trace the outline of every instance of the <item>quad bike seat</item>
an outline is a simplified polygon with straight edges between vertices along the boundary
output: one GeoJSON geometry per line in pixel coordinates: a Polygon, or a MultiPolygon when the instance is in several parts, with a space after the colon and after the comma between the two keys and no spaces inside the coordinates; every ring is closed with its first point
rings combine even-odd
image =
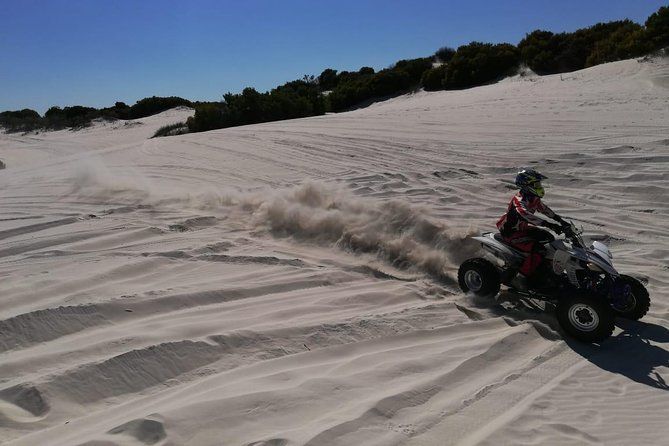
{"type": "Polygon", "coordinates": [[[519,250],[510,244],[505,240],[504,239],[500,233],[494,233],[493,235],[494,239],[505,245],[507,247],[513,252],[518,255],[522,257],[524,257],[528,255],[528,253],[523,251],[519,250]]]}

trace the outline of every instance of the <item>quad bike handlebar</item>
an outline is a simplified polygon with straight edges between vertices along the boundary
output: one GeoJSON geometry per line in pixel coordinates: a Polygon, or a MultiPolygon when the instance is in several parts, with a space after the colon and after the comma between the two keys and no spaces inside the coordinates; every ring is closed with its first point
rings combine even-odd
{"type": "Polygon", "coordinates": [[[584,247],[583,240],[581,236],[583,232],[582,229],[578,229],[572,221],[567,221],[563,219],[559,219],[562,226],[562,231],[566,238],[572,242],[576,246],[580,247],[584,247]]]}

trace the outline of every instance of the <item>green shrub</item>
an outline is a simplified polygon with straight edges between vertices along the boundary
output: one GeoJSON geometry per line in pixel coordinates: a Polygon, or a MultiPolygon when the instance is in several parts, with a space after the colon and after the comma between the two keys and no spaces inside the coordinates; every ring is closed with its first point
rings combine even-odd
{"type": "Polygon", "coordinates": [[[432,58],[416,58],[418,59],[402,60],[398,61],[390,71],[402,74],[408,76],[408,81],[411,86],[419,85],[423,73],[432,68],[433,64],[432,58]]]}
{"type": "Polygon", "coordinates": [[[539,74],[549,74],[572,71],[602,63],[640,56],[669,43],[669,8],[661,9],[647,20],[645,30],[639,25],[629,20],[601,23],[569,33],[554,34],[547,31],[537,30],[527,35],[518,45],[522,61],[539,74]]]}
{"type": "Polygon", "coordinates": [[[184,122],[176,123],[167,125],[160,128],[155,132],[152,138],[157,137],[173,136],[188,133],[189,129],[185,121],[184,122]]]}
{"type": "Polygon", "coordinates": [[[57,130],[69,128],[79,128],[89,126],[92,120],[100,118],[109,119],[131,119],[148,116],[181,105],[191,106],[190,101],[175,97],[163,98],[153,97],[140,100],[130,108],[124,102],[116,102],[114,106],[100,109],[82,106],[68,106],[63,108],[56,106],[49,108],[42,118],[35,110],[8,111],[0,113],[0,126],[10,132],[29,131],[40,129],[57,130]]]}
{"type": "Polygon", "coordinates": [[[437,59],[437,62],[445,63],[449,62],[456,52],[456,50],[450,47],[442,47],[437,50],[434,55],[434,58],[437,59]]]}
{"type": "Polygon", "coordinates": [[[42,125],[42,119],[38,112],[30,109],[25,109],[21,110],[0,112],[0,126],[10,133],[17,132],[25,132],[34,130],[40,128],[42,125]]]}
{"type": "Polygon", "coordinates": [[[89,126],[92,120],[101,116],[100,111],[92,107],[78,106],[68,106],[61,109],[60,107],[50,107],[45,113],[43,123],[45,128],[55,130],[70,128],[79,128],[89,126]]]}
{"type": "Polygon", "coordinates": [[[325,101],[320,89],[320,81],[312,76],[306,76],[302,79],[289,82],[266,93],[261,93],[252,88],[245,88],[241,94],[226,93],[222,103],[211,103],[195,104],[196,111],[194,116],[188,119],[187,124],[190,132],[196,132],[228,127],[319,115],[325,113],[325,101]]]}
{"type": "Polygon", "coordinates": [[[444,83],[446,79],[446,75],[447,65],[443,63],[442,65],[432,68],[423,73],[421,80],[421,84],[425,90],[429,91],[433,91],[440,90],[444,88],[444,83]]]}
{"type": "Polygon", "coordinates": [[[645,23],[646,33],[646,38],[653,50],[663,48],[669,46],[669,7],[663,6],[658,9],[658,11],[649,16],[645,23]]]}
{"type": "Polygon", "coordinates": [[[116,102],[114,106],[101,109],[100,111],[102,117],[112,119],[129,119],[130,107],[123,102],[116,102]]]}
{"type": "Polygon", "coordinates": [[[333,111],[343,111],[364,102],[407,92],[411,88],[419,85],[424,72],[430,69],[432,65],[432,58],[420,58],[408,60],[400,60],[389,68],[376,72],[370,67],[362,67],[358,72],[342,72],[337,75],[337,82],[328,97],[329,109],[333,111]]]}
{"type": "Polygon", "coordinates": [[[366,84],[367,89],[364,93],[365,99],[369,99],[377,97],[389,96],[407,90],[411,85],[412,78],[406,71],[399,69],[393,70],[383,70],[371,77],[366,84]]]}
{"type": "Polygon", "coordinates": [[[558,69],[555,57],[559,49],[563,35],[556,35],[549,31],[535,30],[522,39],[518,45],[522,61],[538,74],[549,74],[558,72],[558,69]]]}
{"type": "Polygon", "coordinates": [[[318,77],[318,81],[321,91],[328,91],[333,89],[337,84],[338,79],[337,76],[337,70],[327,68],[318,77]]]}
{"type": "Polygon", "coordinates": [[[170,109],[179,106],[186,106],[191,107],[192,103],[185,99],[178,97],[154,97],[145,98],[138,101],[128,109],[127,119],[137,119],[153,115],[170,109]]]}
{"type": "Polygon", "coordinates": [[[328,98],[330,105],[332,111],[342,111],[363,100],[363,95],[360,94],[362,81],[353,81],[351,82],[340,82],[334,90],[330,94],[328,98]]]}
{"type": "Polygon", "coordinates": [[[643,55],[651,51],[652,47],[646,38],[643,28],[638,24],[628,21],[625,25],[612,33],[606,38],[596,42],[586,61],[586,67],[592,66],[608,62],[626,59],[643,55]]]}
{"type": "Polygon", "coordinates": [[[270,102],[280,102],[292,108],[292,113],[285,112],[284,114],[294,117],[299,117],[317,115],[322,115],[325,111],[325,105],[323,96],[318,81],[314,78],[305,76],[302,80],[291,81],[274,89],[270,92],[269,98],[270,102]]]}
{"type": "Polygon", "coordinates": [[[487,83],[496,80],[517,68],[520,60],[519,51],[515,46],[506,43],[493,45],[488,43],[472,42],[471,44],[460,46],[446,68],[446,74],[445,87],[451,89],[466,88],[487,83]]]}
{"type": "Polygon", "coordinates": [[[226,121],[224,111],[225,108],[223,104],[219,103],[204,103],[196,106],[194,116],[188,118],[186,124],[190,132],[200,132],[226,127],[226,121]]]}

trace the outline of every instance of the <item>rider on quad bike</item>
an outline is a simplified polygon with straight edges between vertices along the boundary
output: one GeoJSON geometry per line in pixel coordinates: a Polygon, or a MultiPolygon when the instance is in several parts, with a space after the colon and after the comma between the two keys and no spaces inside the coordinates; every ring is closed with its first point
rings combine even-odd
{"type": "Polygon", "coordinates": [[[547,177],[533,169],[523,169],[516,175],[515,184],[521,189],[510,201],[507,211],[497,222],[497,227],[505,242],[521,251],[529,253],[520,267],[518,279],[523,288],[541,288],[546,285],[542,279],[545,276],[539,268],[545,255],[545,245],[555,240],[555,236],[538,226],[547,227],[558,234],[562,233],[562,225],[565,221],[540,200],[546,195],[541,181],[547,177]],[[561,224],[549,222],[535,215],[536,211],[556,221],[561,224]]]}
{"type": "Polygon", "coordinates": [[[567,334],[585,342],[599,342],[612,335],[614,328],[614,316],[638,321],[646,314],[650,306],[650,296],[643,283],[634,277],[620,273],[613,265],[613,256],[605,244],[596,240],[587,241],[575,224],[560,217],[541,201],[544,191],[540,180],[547,178],[531,168],[517,173],[516,182],[521,191],[511,200],[506,214],[501,217],[497,225],[500,233],[485,232],[472,238],[482,245],[476,257],[465,260],[458,269],[458,284],[463,292],[482,297],[496,297],[504,284],[508,293],[514,295],[531,308],[549,310],[554,309],[559,323],[567,334]],[[561,224],[548,222],[536,216],[536,211],[561,224]],[[539,226],[565,235],[557,239],[539,226]],[[544,302],[543,308],[535,302],[544,302]]]}

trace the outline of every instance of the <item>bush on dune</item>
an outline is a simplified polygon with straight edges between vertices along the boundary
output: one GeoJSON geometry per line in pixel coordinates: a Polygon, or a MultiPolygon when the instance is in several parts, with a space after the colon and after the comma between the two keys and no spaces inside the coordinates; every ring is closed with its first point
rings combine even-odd
{"type": "Polygon", "coordinates": [[[409,74],[402,70],[383,70],[371,77],[366,85],[367,90],[364,93],[365,97],[364,99],[387,96],[402,92],[408,89],[411,85],[411,78],[409,74]]]}
{"type": "Polygon", "coordinates": [[[450,47],[445,46],[440,48],[435,52],[434,57],[436,62],[443,63],[448,63],[456,53],[456,50],[450,47]]]}
{"type": "Polygon", "coordinates": [[[353,107],[363,102],[404,93],[414,88],[419,87],[423,73],[432,67],[432,58],[416,58],[418,59],[400,60],[389,68],[376,72],[372,68],[364,67],[357,72],[342,72],[338,74],[336,85],[328,97],[331,111],[342,111],[353,107]]]}
{"type": "Polygon", "coordinates": [[[338,79],[337,76],[337,70],[331,69],[329,68],[322,71],[322,72],[318,77],[318,82],[319,86],[322,91],[328,91],[333,89],[337,84],[338,79]]]}
{"type": "Polygon", "coordinates": [[[92,107],[78,106],[69,106],[61,109],[60,107],[52,107],[45,112],[43,126],[48,129],[56,130],[68,128],[81,128],[90,125],[91,121],[101,116],[100,111],[92,107]]]}
{"type": "Polygon", "coordinates": [[[302,79],[289,82],[270,91],[270,100],[279,101],[291,107],[291,111],[286,111],[285,114],[292,117],[298,117],[315,115],[319,115],[325,113],[325,106],[324,99],[319,86],[319,81],[312,76],[306,76],[302,79]]]}
{"type": "Polygon", "coordinates": [[[265,93],[261,93],[252,88],[245,88],[240,94],[226,93],[223,102],[195,104],[196,111],[194,116],[188,119],[187,124],[190,131],[195,132],[235,126],[320,115],[325,112],[325,101],[319,87],[319,83],[314,77],[306,76],[302,79],[289,82],[265,93]]]}
{"type": "Polygon", "coordinates": [[[588,58],[593,52],[598,42],[604,41],[610,38],[612,34],[632,22],[629,21],[616,21],[607,23],[599,23],[588,28],[578,30],[573,33],[564,34],[562,43],[556,56],[558,65],[559,72],[568,71],[574,71],[586,68],[588,58]]]}
{"type": "Polygon", "coordinates": [[[129,119],[130,111],[130,107],[123,102],[115,102],[115,106],[111,107],[104,108],[100,110],[102,117],[110,119],[122,119],[124,120],[129,119]]]}
{"type": "Polygon", "coordinates": [[[186,124],[190,132],[201,132],[225,127],[224,104],[218,103],[205,103],[196,105],[194,116],[188,118],[186,124]]]}
{"type": "Polygon", "coordinates": [[[669,46],[669,7],[664,6],[647,18],[644,27],[629,20],[624,20],[598,24],[569,33],[554,34],[548,31],[536,30],[526,35],[518,45],[522,61],[539,74],[552,74],[577,70],[603,63],[642,56],[656,50],[669,46]]]}
{"type": "Polygon", "coordinates": [[[447,66],[446,64],[442,64],[442,65],[432,68],[423,73],[421,80],[421,84],[425,90],[430,91],[434,91],[444,89],[444,83],[446,78],[447,66]]]}
{"type": "Polygon", "coordinates": [[[170,124],[159,128],[154,134],[152,138],[158,137],[173,136],[188,133],[189,129],[186,122],[180,122],[178,123],[170,124]]]}
{"type": "Polygon", "coordinates": [[[652,46],[645,37],[644,29],[639,25],[630,21],[603,39],[596,42],[585,62],[585,66],[588,67],[604,63],[632,58],[646,54],[653,50],[652,46]]]}
{"type": "Polygon", "coordinates": [[[330,108],[333,111],[342,111],[350,107],[367,99],[368,82],[375,73],[360,69],[360,72],[340,72],[337,76],[337,84],[328,97],[330,108]]]}
{"type": "Polygon", "coordinates": [[[98,118],[111,119],[135,119],[153,115],[178,106],[190,106],[191,102],[181,98],[175,97],[152,97],[142,99],[138,101],[131,107],[122,102],[116,102],[113,107],[97,109],[91,107],[77,106],[71,106],[62,108],[58,107],[52,107],[44,114],[43,127],[49,129],[78,128],[90,125],[91,121],[98,118]]]}
{"type": "Polygon", "coordinates": [[[549,31],[535,30],[527,35],[518,45],[522,61],[528,65],[532,70],[539,74],[550,74],[558,71],[556,59],[556,54],[558,53],[561,42],[561,35],[556,35],[549,31]]]}
{"type": "Polygon", "coordinates": [[[508,44],[493,44],[477,42],[459,47],[447,67],[444,85],[449,89],[466,88],[487,83],[496,80],[517,68],[520,60],[519,51],[515,46],[508,44]]]}
{"type": "Polygon", "coordinates": [[[444,89],[468,88],[492,82],[512,73],[523,63],[539,74],[551,74],[578,70],[598,64],[640,56],[669,45],[669,7],[662,7],[650,16],[643,27],[629,20],[601,23],[569,33],[557,33],[541,30],[532,31],[516,46],[507,43],[495,44],[476,42],[461,46],[456,50],[445,46],[436,51],[433,57],[399,61],[389,68],[376,73],[362,69],[357,72],[337,72],[331,69],[326,70],[318,77],[322,90],[332,90],[328,98],[331,111],[343,111],[374,99],[404,93],[419,85],[429,91],[444,89]],[[434,60],[442,65],[433,66],[434,60]]]}
{"type": "Polygon", "coordinates": [[[138,101],[128,109],[127,119],[137,119],[153,115],[170,109],[179,106],[186,106],[191,107],[192,105],[191,101],[178,97],[173,96],[169,97],[154,97],[145,98],[138,101]]]}
{"type": "Polygon", "coordinates": [[[78,105],[62,107],[55,106],[48,109],[42,118],[36,111],[27,109],[16,111],[8,111],[0,113],[0,126],[8,132],[24,132],[42,129],[50,130],[75,129],[89,126],[94,119],[135,119],[152,115],[179,106],[192,106],[191,102],[185,99],[177,97],[152,97],[141,99],[131,107],[123,102],[116,102],[114,106],[100,109],[78,105]]]}
{"type": "Polygon", "coordinates": [[[649,17],[645,23],[646,38],[650,45],[652,50],[660,49],[669,46],[669,6],[663,6],[656,12],[649,17]]]}
{"type": "Polygon", "coordinates": [[[330,109],[335,112],[344,110],[350,107],[354,104],[361,102],[363,96],[360,92],[362,89],[362,82],[357,81],[355,82],[347,82],[338,84],[328,97],[329,105],[330,109]]]}
{"type": "Polygon", "coordinates": [[[21,110],[0,112],[0,127],[3,127],[8,133],[19,132],[25,132],[35,130],[41,126],[42,118],[37,111],[29,109],[25,109],[21,110]]]}
{"type": "Polygon", "coordinates": [[[432,63],[430,67],[421,74],[420,85],[427,91],[433,91],[440,90],[445,88],[446,74],[448,64],[456,53],[456,50],[450,47],[445,46],[438,49],[434,54],[433,59],[436,63],[432,63]]]}
{"type": "Polygon", "coordinates": [[[433,57],[424,57],[426,58],[421,58],[406,60],[400,60],[389,70],[392,72],[408,76],[409,84],[413,86],[419,83],[424,72],[432,68],[433,64],[433,57]]]}
{"type": "Polygon", "coordinates": [[[45,113],[43,117],[33,110],[27,109],[19,111],[9,111],[0,113],[0,126],[4,127],[7,132],[27,132],[41,129],[54,130],[59,130],[67,128],[81,128],[90,125],[92,120],[101,117],[101,111],[94,108],[81,106],[69,106],[61,109],[60,107],[51,107],[45,113]]]}

